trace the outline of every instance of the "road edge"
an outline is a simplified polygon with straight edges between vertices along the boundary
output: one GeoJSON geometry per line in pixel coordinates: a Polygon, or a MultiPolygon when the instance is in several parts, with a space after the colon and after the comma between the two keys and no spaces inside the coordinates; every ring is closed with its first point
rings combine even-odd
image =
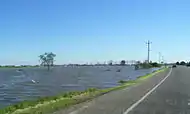
{"type": "Polygon", "coordinates": [[[140,98],[142,99],[140,99],[129,107],[123,114],[129,114],[129,112],[130,112],[136,107],[146,98],[154,91],[168,78],[171,74],[172,73],[172,69],[171,67],[170,72],[166,75],[167,76],[163,78],[165,79],[163,79],[155,86],[142,97],[140,98]]]}

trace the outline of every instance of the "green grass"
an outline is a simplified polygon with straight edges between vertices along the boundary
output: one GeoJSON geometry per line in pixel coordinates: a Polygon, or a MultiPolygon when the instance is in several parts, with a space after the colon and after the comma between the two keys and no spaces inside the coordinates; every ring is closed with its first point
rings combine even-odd
{"type": "Polygon", "coordinates": [[[66,93],[51,97],[47,97],[39,98],[38,100],[30,101],[25,101],[15,105],[12,105],[3,109],[0,110],[0,114],[45,114],[53,112],[57,110],[65,108],[88,100],[93,99],[93,98],[112,91],[121,89],[135,84],[141,82],[141,81],[151,77],[156,74],[160,72],[162,72],[166,70],[166,68],[164,69],[162,69],[150,74],[148,74],[144,76],[139,77],[137,80],[127,81],[122,81],[124,80],[119,81],[120,85],[112,88],[102,89],[97,89],[93,88],[87,89],[88,90],[82,92],[80,91],[66,93]]]}
{"type": "Polygon", "coordinates": [[[148,74],[147,75],[138,77],[137,81],[142,80],[144,80],[153,76],[158,73],[165,71],[165,70],[169,68],[164,68],[159,70],[158,70],[152,73],[148,74]]]}
{"type": "Polygon", "coordinates": [[[164,68],[159,70],[158,70],[151,73],[147,74],[143,76],[139,76],[136,80],[131,80],[127,81],[123,80],[121,80],[117,83],[123,84],[128,83],[133,83],[134,84],[139,82],[140,81],[145,80],[151,77],[160,72],[162,72],[166,70],[167,69],[169,68],[164,68]]]}
{"type": "Polygon", "coordinates": [[[124,81],[126,80],[121,80],[117,83],[123,84],[128,83],[129,84],[136,83],[136,80],[132,80],[124,81]]]}

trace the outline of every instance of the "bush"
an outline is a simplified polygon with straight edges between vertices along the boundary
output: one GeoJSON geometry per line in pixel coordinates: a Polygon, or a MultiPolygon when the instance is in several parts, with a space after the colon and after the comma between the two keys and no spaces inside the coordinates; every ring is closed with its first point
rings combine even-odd
{"type": "Polygon", "coordinates": [[[137,68],[135,67],[137,70],[140,66],[140,68],[148,68],[157,67],[161,67],[161,64],[156,63],[158,62],[155,62],[151,63],[141,63],[138,65],[135,66],[139,66],[137,68]]]}
{"type": "Polygon", "coordinates": [[[180,63],[178,62],[176,62],[176,65],[180,65],[180,63]]]}
{"type": "Polygon", "coordinates": [[[121,72],[121,69],[119,69],[115,72],[121,72]]]}
{"type": "Polygon", "coordinates": [[[186,62],[182,61],[181,60],[180,65],[186,65],[186,62]]]}
{"type": "Polygon", "coordinates": [[[94,92],[98,90],[95,88],[90,88],[85,91],[86,92],[94,92]]]}
{"type": "Polygon", "coordinates": [[[141,63],[140,66],[142,68],[151,68],[153,66],[151,64],[147,63],[141,63]]]}
{"type": "Polygon", "coordinates": [[[153,66],[151,67],[161,67],[161,64],[156,63],[158,62],[149,63],[153,66]]]}
{"type": "Polygon", "coordinates": [[[124,66],[126,62],[127,61],[123,60],[120,62],[120,65],[124,66]]]}
{"type": "Polygon", "coordinates": [[[117,83],[123,84],[127,82],[128,81],[121,80],[117,83]]]}
{"type": "Polygon", "coordinates": [[[127,84],[136,83],[136,80],[132,80],[124,81],[126,80],[120,80],[118,83],[122,84],[129,83],[127,84]]]}

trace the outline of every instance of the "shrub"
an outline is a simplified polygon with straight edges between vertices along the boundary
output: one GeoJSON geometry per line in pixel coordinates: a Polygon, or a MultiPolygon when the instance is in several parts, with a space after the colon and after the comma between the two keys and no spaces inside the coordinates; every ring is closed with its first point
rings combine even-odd
{"type": "Polygon", "coordinates": [[[158,62],[149,63],[153,66],[151,67],[161,67],[161,64],[156,63],[158,62]]]}
{"type": "Polygon", "coordinates": [[[127,82],[128,81],[121,80],[117,83],[123,84],[127,82]]]}

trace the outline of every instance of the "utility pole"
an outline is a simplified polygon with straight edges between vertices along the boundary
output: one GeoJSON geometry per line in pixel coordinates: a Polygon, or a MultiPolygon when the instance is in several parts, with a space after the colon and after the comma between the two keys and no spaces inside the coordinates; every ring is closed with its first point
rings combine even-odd
{"type": "Polygon", "coordinates": [[[166,62],[164,58],[164,56],[162,56],[162,62],[165,67],[166,67],[166,62]]]}
{"type": "Polygon", "coordinates": [[[146,43],[148,46],[148,59],[147,60],[149,64],[150,61],[150,45],[152,43],[148,40],[148,42],[146,43]]]}
{"type": "Polygon", "coordinates": [[[162,56],[162,61],[164,64],[165,59],[164,61],[164,56],[162,56]]]}
{"type": "Polygon", "coordinates": [[[161,52],[159,52],[159,63],[161,63],[161,52]]]}

